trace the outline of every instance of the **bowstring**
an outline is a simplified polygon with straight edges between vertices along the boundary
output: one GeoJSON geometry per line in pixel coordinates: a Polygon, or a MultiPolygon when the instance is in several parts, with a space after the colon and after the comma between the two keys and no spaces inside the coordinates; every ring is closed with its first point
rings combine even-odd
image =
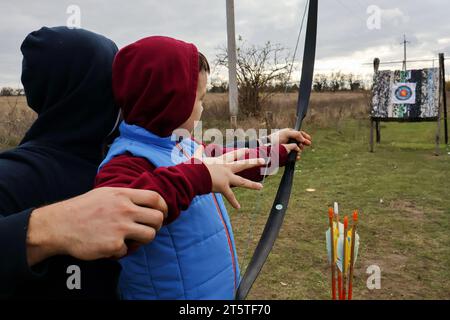
{"type": "MultiPolygon", "coordinates": [[[[244,267],[240,269],[240,277],[241,279],[248,266],[250,259],[246,262],[247,258],[251,241],[253,237],[253,223],[252,223],[255,219],[256,213],[261,211],[261,199],[263,191],[262,189],[257,192],[256,199],[256,203],[252,211],[249,216],[249,220],[248,235],[244,250],[242,261],[244,267]]],[[[303,28],[307,10],[308,8],[309,0],[307,0],[303,12],[299,32],[297,38],[293,56],[289,71],[288,77],[285,86],[285,95],[287,92],[287,87],[292,73],[293,65],[294,64],[297,51],[303,28]]],[[[260,183],[264,186],[269,166],[269,161],[271,157],[266,154],[264,171],[263,174],[263,178],[260,183]]],[[[273,150],[271,147],[271,153],[273,150]]]]}
{"type": "Polygon", "coordinates": [[[298,49],[299,43],[303,28],[307,10],[309,2],[309,0],[307,0],[305,6],[303,14],[301,21],[300,28],[297,38],[295,47],[288,75],[287,80],[285,86],[285,95],[287,92],[288,88],[288,84],[290,81],[291,76],[292,74],[293,66],[295,61],[296,55],[298,49]]]}
{"type": "MultiPolygon", "coordinates": [[[[252,226],[256,216],[256,212],[260,212],[261,208],[261,203],[262,189],[260,189],[257,193],[255,199],[256,197],[256,203],[253,210],[252,211],[249,216],[249,220],[248,235],[243,255],[243,260],[242,258],[243,263],[246,262],[245,264],[245,268],[241,268],[240,277],[241,279],[243,275],[244,274],[244,270],[246,270],[250,261],[245,261],[247,260],[247,256],[249,251],[250,243],[253,237],[252,234],[253,234],[253,230],[252,226]]],[[[267,169],[268,171],[270,157],[266,154],[264,170],[263,174],[263,178],[260,183],[264,186],[267,174],[267,169]]],[[[273,151],[271,147],[271,152],[273,151]]]]}

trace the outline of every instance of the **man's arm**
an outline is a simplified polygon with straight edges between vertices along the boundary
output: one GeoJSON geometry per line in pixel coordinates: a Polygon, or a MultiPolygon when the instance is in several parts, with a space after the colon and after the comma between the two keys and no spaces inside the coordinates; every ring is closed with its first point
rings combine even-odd
{"type": "Polygon", "coordinates": [[[36,209],[31,209],[4,217],[0,217],[0,295],[6,295],[12,292],[16,286],[31,278],[42,275],[31,268],[51,256],[60,254],[69,255],[82,260],[94,260],[104,258],[119,258],[125,255],[128,249],[125,243],[127,239],[143,244],[147,243],[154,239],[156,232],[162,225],[164,217],[167,213],[167,206],[162,198],[157,193],[146,190],[135,190],[119,188],[100,188],[71,199],[36,209]]]}
{"type": "Polygon", "coordinates": [[[29,209],[19,213],[7,216],[7,217],[0,216],[0,295],[10,292],[20,283],[34,277],[40,276],[39,272],[34,272],[30,267],[27,260],[27,232],[29,219],[33,209],[29,209]]]}

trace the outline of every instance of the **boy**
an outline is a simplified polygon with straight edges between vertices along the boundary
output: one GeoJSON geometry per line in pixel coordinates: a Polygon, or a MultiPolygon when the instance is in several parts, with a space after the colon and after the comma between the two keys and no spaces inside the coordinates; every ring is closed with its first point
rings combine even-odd
{"type": "MultiPolygon", "coordinates": [[[[239,206],[229,188],[229,184],[261,189],[261,184],[249,182],[243,178],[234,182],[223,182],[231,174],[225,170],[230,162],[244,155],[244,150],[222,156],[222,163],[211,163],[203,159],[204,172],[187,169],[175,180],[173,176],[163,184],[154,179],[159,167],[169,167],[182,164],[192,158],[200,146],[189,137],[181,139],[173,134],[174,130],[182,128],[190,132],[194,129],[194,122],[199,120],[202,112],[202,101],[205,95],[209,66],[205,57],[199,53],[194,45],[166,37],[149,37],[138,41],[120,50],[113,63],[113,89],[116,101],[122,110],[124,119],[120,127],[120,135],[112,145],[106,158],[101,165],[96,181],[96,187],[104,186],[127,187],[154,190],[161,194],[169,208],[169,217],[153,241],[121,260],[122,270],[119,287],[123,299],[233,299],[239,280],[239,269],[233,235],[228,215],[219,191],[225,195],[235,207],[239,206]]],[[[239,169],[248,169],[240,174],[256,180],[261,179],[260,167],[264,163],[258,159],[257,167],[248,165],[239,169]]],[[[278,145],[281,166],[286,161],[287,155],[292,150],[301,151],[297,144],[278,145]]],[[[270,152],[270,147],[258,151],[270,152]]]]}

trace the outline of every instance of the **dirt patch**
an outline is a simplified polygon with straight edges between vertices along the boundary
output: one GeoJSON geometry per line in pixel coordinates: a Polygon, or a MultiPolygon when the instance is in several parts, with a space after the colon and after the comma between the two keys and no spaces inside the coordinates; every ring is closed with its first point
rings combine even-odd
{"type": "Polygon", "coordinates": [[[381,287],[379,290],[375,289],[369,290],[370,289],[361,290],[359,298],[364,299],[414,299],[424,294],[427,290],[426,286],[420,277],[420,273],[412,272],[408,267],[410,259],[404,255],[395,253],[385,255],[380,259],[366,260],[363,266],[359,267],[356,272],[360,275],[362,275],[362,279],[365,281],[369,275],[365,275],[366,269],[368,266],[373,265],[379,266],[381,270],[381,287]]]}
{"type": "Polygon", "coordinates": [[[390,201],[389,207],[397,211],[401,211],[406,212],[411,219],[416,220],[424,220],[425,216],[425,215],[424,211],[420,208],[419,208],[413,203],[409,201],[400,199],[396,200],[390,201]]]}

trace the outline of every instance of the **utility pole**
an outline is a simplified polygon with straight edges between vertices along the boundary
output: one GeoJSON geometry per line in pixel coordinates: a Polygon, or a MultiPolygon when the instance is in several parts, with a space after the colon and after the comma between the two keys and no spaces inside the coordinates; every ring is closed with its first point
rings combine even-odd
{"type": "Polygon", "coordinates": [[[407,43],[411,43],[410,42],[406,40],[406,36],[404,33],[404,39],[402,43],[400,44],[403,44],[404,48],[404,54],[403,67],[403,71],[405,71],[406,73],[407,67],[406,68],[407,55],[406,53],[407,43]]]}
{"type": "Polygon", "coordinates": [[[226,7],[227,29],[227,43],[228,66],[229,76],[229,108],[231,119],[231,123],[234,127],[237,125],[238,103],[238,97],[237,76],[236,65],[237,61],[236,52],[235,20],[234,9],[234,0],[226,0],[226,7]]]}

